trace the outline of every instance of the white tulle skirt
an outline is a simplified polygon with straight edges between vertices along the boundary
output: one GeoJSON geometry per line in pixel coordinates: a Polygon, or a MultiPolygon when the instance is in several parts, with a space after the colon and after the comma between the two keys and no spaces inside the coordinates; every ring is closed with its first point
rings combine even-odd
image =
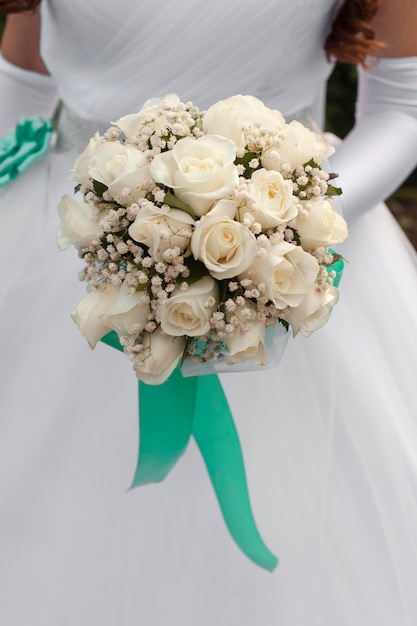
{"type": "Polygon", "coordinates": [[[68,315],[85,293],[76,276],[81,263],[72,249],[61,253],[55,245],[56,206],[61,195],[73,189],[67,175],[72,157],[62,153],[45,161],[0,192],[1,219],[0,244],[1,393],[0,401],[0,623],[9,626],[267,626],[414,626],[417,622],[417,383],[417,257],[385,207],[380,205],[352,225],[350,238],[342,251],[348,261],[341,287],[341,298],[327,326],[309,338],[298,337],[290,342],[280,368],[252,373],[220,375],[242,442],[252,503],[261,535],[280,561],[275,573],[267,573],[248,560],[233,543],[223,522],[199,452],[193,442],[165,482],[128,491],[135,467],[138,442],[136,381],[127,358],[102,344],[92,353],[68,315]]]}

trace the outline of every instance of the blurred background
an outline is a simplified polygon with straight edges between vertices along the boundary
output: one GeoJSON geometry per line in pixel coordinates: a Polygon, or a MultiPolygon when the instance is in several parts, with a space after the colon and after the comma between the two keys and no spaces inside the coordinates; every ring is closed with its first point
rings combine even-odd
{"type": "MultiPolygon", "coordinates": [[[[354,106],[356,91],[356,69],[349,65],[337,63],[328,83],[326,129],[341,137],[345,137],[353,125],[354,115],[354,106]]],[[[391,211],[416,249],[417,249],[417,170],[412,174],[387,202],[391,211]]],[[[0,41],[4,18],[0,16],[0,41]]]]}

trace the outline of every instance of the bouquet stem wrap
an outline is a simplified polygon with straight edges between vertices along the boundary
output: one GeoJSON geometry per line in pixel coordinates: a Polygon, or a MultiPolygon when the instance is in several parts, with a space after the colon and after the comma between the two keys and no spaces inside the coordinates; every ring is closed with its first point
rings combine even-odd
{"type": "MultiPolygon", "coordinates": [[[[178,367],[166,382],[156,387],[139,382],[139,405],[140,437],[139,456],[132,487],[162,481],[185,451],[191,436],[195,439],[204,460],[226,524],[232,537],[238,546],[253,562],[270,571],[274,570],[278,561],[265,545],[257,529],[250,503],[241,447],[231,412],[217,375],[183,378],[178,367]]],[[[122,350],[116,333],[110,332],[103,338],[103,342],[117,349],[122,350]]]]}

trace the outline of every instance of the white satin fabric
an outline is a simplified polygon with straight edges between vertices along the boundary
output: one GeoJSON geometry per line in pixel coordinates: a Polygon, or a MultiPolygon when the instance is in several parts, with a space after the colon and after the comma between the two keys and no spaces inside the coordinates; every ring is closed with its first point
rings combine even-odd
{"type": "Polygon", "coordinates": [[[382,198],[387,198],[397,189],[400,180],[405,180],[414,169],[417,162],[416,144],[417,140],[417,56],[404,58],[385,58],[369,60],[371,66],[367,69],[359,68],[355,127],[330,160],[330,167],[339,174],[338,183],[345,192],[338,200],[342,207],[343,214],[351,221],[365,212],[382,198]],[[362,151],[372,158],[358,159],[357,154],[362,151]]]}
{"type": "Polygon", "coordinates": [[[17,67],[6,60],[0,52],[0,80],[2,95],[0,110],[1,114],[0,121],[0,136],[14,128],[17,119],[21,116],[38,116],[51,117],[58,102],[57,90],[53,79],[49,76],[17,67]]]}
{"type": "MultiPolygon", "coordinates": [[[[127,492],[134,471],[137,447],[136,382],[127,358],[102,344],[92,353],[68,316],[85,292],[76,275],[81,265],[74,251],[59,252],[55,244],[56,206],[61,195],[73,189],[68,174],[73,155],[65,152],[51,155],[0,193],[1,227],[0,232],[0,347],[0,623],[10,626],[335,626],[414,626],[417,622],[417,437],[416,351],[417,257],[382,204],[357,220],[343,252],[348,260],[340,300],[327,326],[308,339],[291,340],[280,369],[220,376],[241,436],[253,506],[261,534],[281,561],[272,575],[255,566],[236,548],[224,525],[202,461],[193,442],[165,482],[127,492]]],[[[288,114],[313,104],[330,70],[321,48],[336,3],[330,0],[285,0],[210,2],[157,0],[106,2],[99,0],[51,0],[43,6],[43,49],[46,61],[69,107],[84,116],[110,120],[139,108],[144,100],[173,90],[203,106],[218,98],[240,92],[257,95],[288,114]]]]}
{"type": "Polygon", "coordinates": [[[262,2],[234,0],[201,3],[197,0],[124,0],[117,2],[48,0],[45,4],[43,15],[44,34],[42,50],[49,69],[59,84],[60,91],[68,107],[83,117],[101,120],[113,119],[138,108],[150,97],[175,92],[185,101],[190,99],[203,108],[220,99],[238,93],[255,93],[267,104],[278,105],[287,115],[311,105],[320,94],[323,80],[331,70],[323,51],[323,40],[329,29],[335,6],[334,0],[297,0],[293,2],[270,0],[262,2]],[[293,80],[301,70],[303,80],[293,80]]]}

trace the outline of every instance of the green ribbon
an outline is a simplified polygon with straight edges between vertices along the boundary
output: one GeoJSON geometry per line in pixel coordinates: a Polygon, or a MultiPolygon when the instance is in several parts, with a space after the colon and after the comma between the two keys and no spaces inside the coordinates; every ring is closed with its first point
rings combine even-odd
{"type": "MultiPolygon", "coordinates": [[[[344,269],[345,264],[343,258],[339,258],[337,261],[327,268],[327,272],[329,273],[333,271],[336,273],[335,277],[333,280],[333,285],[338,288],[340,284],[342,277],[344,269]]],[[[335,250],[329,249],[330,254],[336,254],[335,250]]]]}
{"type": "MultiPolygon", "coordinates": [[[[164,384],[154,387],[139,382],[139,400],[140,440],[138,461],[132,487],[162,481],[168,474],[185,451],[192,434],[195,439],[205,463],[226,524],[235,542],[251,560],[269,571],[275,570],[278,560],[265,545],[257,529],[250,503],[241,447],[231,412],[217,375],[183,378],[178,367],[164,384]]],[[[17,128],[0,139],[0,187],[6,185],[46,155],[53,130],[52,121],[40,117],[20,118],[17,128]]],[[[102,338],[103,342],[119,350],[123,350],[116,333],[112,331],[102,338]]],[[[343,268],[343,261],[339,260],[327,270],[336,270],[335,286],[339,285],[343,268]]]]}
{"type": "Polygon", "coordinates": [[[21,118],[18,123],[17,127],[12,131],[0,138],[0,187],[9,183],[37,162],[44,158],[48,150],[53,128],[51,120],[38,117],[31,118],[21,118]]]}
{"type": "MultiPolygon", "coordinates": [[[[185,451],[191,436],[195,439],[203,458],[227,527],[236,544],[253,562],[270,571],[274,571],[278,561],[265,545],[256,526],[250,503],[242,453],[238,435],[228,403],[217,375],[209,375],[197,377],[183,377],[178,367],[166,382],[156,387],[139,382],[139,403],[140,439],[138,461],[132,487],[163,481],[185,451]]],[[[116,332],[112,331],[102,338],[102,342],[123,351],[116,332]]],[[[335,285],[339,285],[345,263],[340,259],[327,270],[336,272],[335,285]]]]}
{"type": "MultiPolygon", "coordinates": [[[[139,403],[140,439],[138,463],[132,485],[134,487],[163,480],[185,451],[189,440],[193,436],[200,450],[213,486],[227,527],[236,544],[253,562],[270,571],[274,570],[278,561],[265,545],[257,529],[250,503],[241,447],[230,409],[217,375],[210,375],[198,377],[183,377],[178,367],[166,382],[155,387],[139,382],[139,403]]],[[[122,351],[116,332],[112,331],[102,338],[103,342],[122,351]]]]}
{"type": "Polygon", "coordinates": [[[197,388],[197,397],[193,430],[193,434],[204,460],[226,524],[235,542],[252,561],[269,571],[273,571],[277,565],[278,561],[265,545],[257,529],[250,503],[242,453],[238,435],[227,401],[217,375],[209,375],[194,378],[197,388]]]}

